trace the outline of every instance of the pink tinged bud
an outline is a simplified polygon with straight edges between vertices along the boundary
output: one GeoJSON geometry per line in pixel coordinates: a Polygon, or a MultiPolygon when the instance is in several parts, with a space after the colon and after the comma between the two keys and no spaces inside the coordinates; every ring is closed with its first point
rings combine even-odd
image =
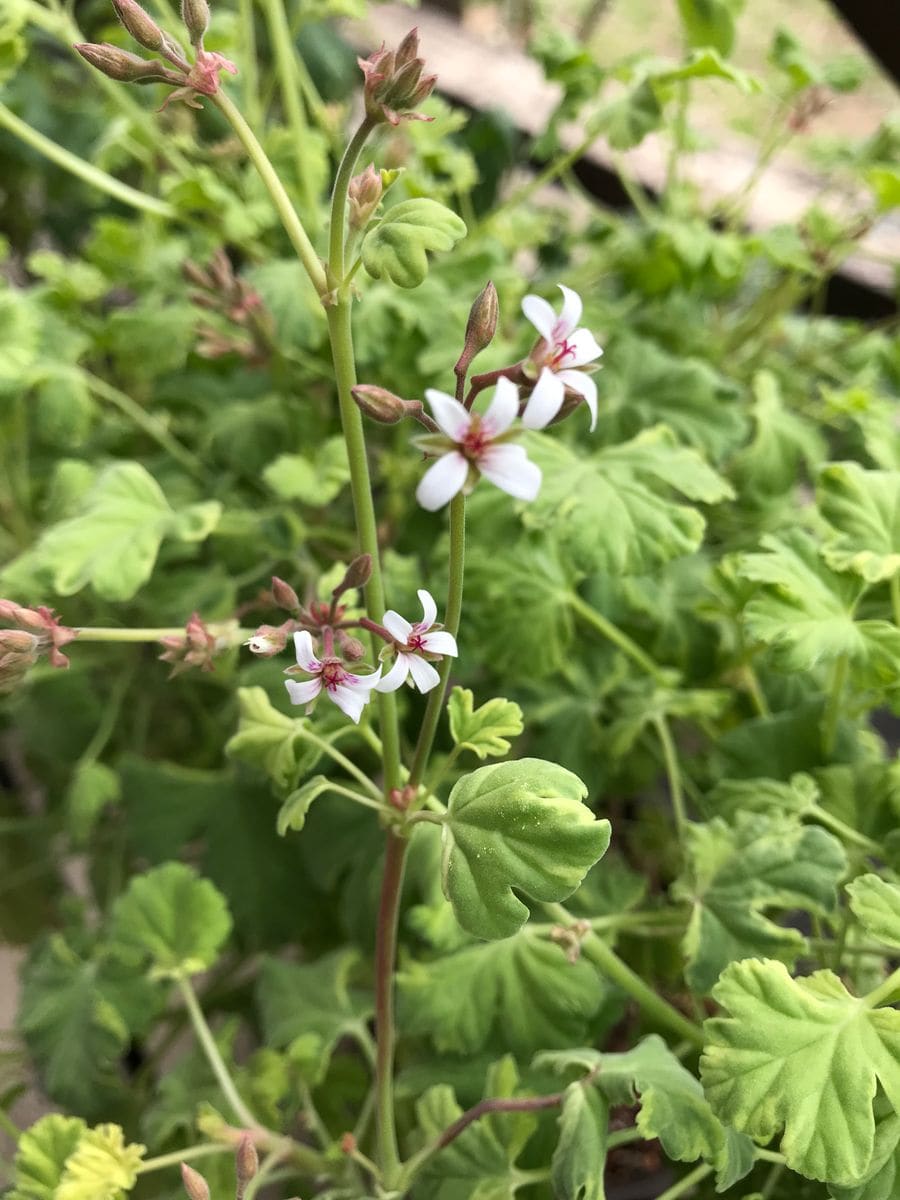
{"type": "Polygon", "coordinates": [[[283,626],[275,627],[268,625],[263,625],[259,627],[253,636],[244,643],[255,655],[262,657],[271,657],[281,652],[285,649],[290,631],[294,628],[292,622],[286,622],[283,626]]]}
{"type": "Polygon", "coordinates": [[[210,18],[210,11],[207,0],[182,0],[181,7],[181,14],[182,20],[188,32],[192,45],[200,48],[204,36],[209,26],[210,18]]]}
{"type": "Polygon", "coordinates": [[[248,1134],[243,1134],[236,1151],[236,1173],[238,1184],[242,1188],[255,1177],[259,1168],[259,1160],[257,1151],[252,1139],[248,1134]]]}
{"type": "Polygon", "coordinates": [[[110,78],[118,81],[144,83],[160,82],[181,83],[181,78],[168,70],[160,63],[153,60],[146,60],[129,52],[105,43],[99,44],[83,43],[74,46],[77,52],[91,65],[110,78]]]}
{"type": "Polygon", "coordinates": [[[389,122],[396,125],[400,119],[430,119],[412,111],[434,88],[436,75],[423,76],[424,61],[418,57],[418,36],[415,28],[405,37],[396,51],[387,53],[383,48],[365,60],[357,60],[365,76],[364,95],[367,116],[375,123],[389,122]]]}
{"type": "Polygon", "coordinates": [[[143,7],[134,0],[112,0],[115,11],[127,32],[141,45],[150,50],[160,51],[166,43],[163,32],[143,7]]]}
{"type": "Polygon", "coordinates": [[[166,650],[159,657],[161,661],[172,663],[173,667],[169,675],[170,679],[193,667],[210,672],[214,670],[214,656],[219,647],[216,640],[198,614],[194,613],[186,624],[184,636],[170,636],[159,639],[166,650]]]}
{"type": "Polygon", "coordinates": [[[339,599],[346,591],[363,587],[368,583],[372,572],[372,558],[367,552],[351,561],[340,584],[333,590],[332,595],[334,599],[339,599]]]}
{"type": "Polygon", "coordinates": [[[353,636],[346,634],[342,629],[336,632],[337,639],[344,658],[350,661],[359,661],[365,657],[366,652],[366,648],[360,640],[353,636]]]}
{"type": "Polygon", "coordinates": [[[278,577],[272,576],[272,594],[276,605],[294,615],[301,610],[301,603],[295,590],[285,581],[278,577]]]}
{"type": "Polygon", "coordinates": [[[406,415],[406,406],[403,400],[388,390],[375,385],[356,385],[351,392],[357,405],[364,414],[379,423],[390,425],[398,423],[406,415]]]}
{"type": "Polygon", "coordinates": [[[181,1163],[182,1183],[189,1200],[210,1200],[210,1189],[204,1178],[195,1170],[185,1163],[181,1163]]]}
{"type": "Polygon", "coordinates": [[[28,670],[37,661],[41,648],[40,638],[36,635],[22,630],[0,630],[0,694],[10,693],[23,681],[28,670]]]}
{"type": "Polygon", "coordinates": [[[466,328],[464,347],[454,370],[457,375],[465,375],[473,359],[491,343],[496,331],[499,314],[499,303],[495,286],[490,280],[471,306],[466,328]]]}
{"type": "Polygon", "coordinates": [[[381,173],[376,171],[370,162],[366,170],[351,179],[348,190],[349,224],[352,229],[363,229],[377,208],[383,194],[383,182],[381,173]]]}

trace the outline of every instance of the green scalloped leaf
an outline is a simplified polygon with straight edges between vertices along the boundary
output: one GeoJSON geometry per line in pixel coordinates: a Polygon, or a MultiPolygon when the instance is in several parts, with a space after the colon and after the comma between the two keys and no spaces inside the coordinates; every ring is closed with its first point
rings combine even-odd
{"type": "Polygon", "coordinates": [[[825,544],[823,551],[826,561],[834,570],[854,572],[870,584],[890,579],[900,573],[900,472],[865,469],[853,461],[828,464],[819,474],[817,489],[817,502],[822,515],[835,532],[825,544]]]}
{"type": "Polygon", "coordinates": [[[468,232],[461,218],[436,200],[417,198],[401,202],[389,209],[379,223],[370,229],[362,242],[361,255],[364,266],[370,275],[377,279],[387,278],[401,288],[415,288],[423,282],[428,272],[428,252],[447,251],[468,232]]]}
{"type": "Polygon", "coordinates": [[[503,698],[494,698],[474,709],[474,696],[470,690],[454,686],[450,695],[447,706],[451,733],[454,743],[462,749],[469,749],[482,760],[489,756],[498,757],[507,754],[510,748],[508,737],[516,737],[523,732],[523,714],[519,705],[503,698]]]}
{"type": "Polygon", "coordinates": [[[535,759],[524,759],[483,767],[457,781],[450,795],[444,830],[443,887],[461,926],[475,936],[489,940],[511,936],[527,921],[528,907],[512,893],[515,887],[537,901],[563,901],[579,886],[590,867],[604,855],[610,840],[610,822],[596,819],[583,802],[588,790],[578,777],[558,765],[535,759]]]}
{"type": "Polygon", "coordinates": [[[135,1185],[140,1164],[146,1149],[143,1145],[132,1143],[126,1144],[122,1128],[114,1124],[102,1124],[83,1133],[74,1151],[67,1160],[62,1178],[54,1194],[54,1200],[118,1200],[135,1185]]]}
{"type": "Polygon", "coordinates": [[[118,952],[138,961],[149,960],[153,977],[186,977],[207,969],[215,962],[222,945],[231,931],[232,923],[225,899],[214,885],[185,864],[167,863],[132,879],[127,889],[117,900],[112,913],[112,939],[118,952]]]}
{"type": "Polygon", "coordinates": [[[900,948],[900,886],[882,879],[873,872],[858,877],[848,884],[846,890],[850,898],[850,908],[868,933],[879,942],[900,948]]]}
{"type": "Polygon", "coordinates": [[[605,1169],[609,1118],[608,1108],[596,1090],[575,1082],[566,1089],[558,1122],[560,1131],[559,1138],[551,1163],[551,1179],[554,1195],[559,1200],[605,1200],[604,1173],[605,1169]]]}
{"type": "Polygon", "coordinates": [[[58,1114],[50,1114],[41,1118],[21,1135],[17,1145],[13,1171],[12,1190],[6,1194],[6,1200],[55,1200],[57,1189],[62,1178],[66,1162],[77,1146],[88,1125],[83,1120],[58,1114]]]}

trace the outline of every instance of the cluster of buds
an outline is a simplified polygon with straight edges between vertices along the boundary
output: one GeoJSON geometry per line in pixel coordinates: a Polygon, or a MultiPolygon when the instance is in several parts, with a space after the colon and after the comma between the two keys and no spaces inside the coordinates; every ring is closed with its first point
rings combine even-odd
{"type": "Polygon", "coordinates": [[[386,51],[384,46],[366,59],[357,59],[364,74],[364,99],[367,116],[371,122],[378,124],[386,122],[396,126],[400,120],[429,120],[433,119],[413,110],[432,93],[437,79],[436,75],[423,75],[424,60],[418,57],[419,43],[417,29],[413,28],[404,38],[396,50],[386,51]]]}
{"type": "Polygon", "coordinates": [[[211,673],[215,668],[214,659],[217,654],[233,645],[236,622],[226,622],[224,627],[220,624],[215,627],[215,632],[194,612],[186,624],[184,634],[167,636],[159,639],[166,648],[159,657],[161,661],[173,664],[169,677],[173,678],[187,670],[195,667],[211,673]]]}
{"type": "Polygon", "coordinates": [[[228,354],[237,354],[251,365],[261,365],[269,360],[274,339],[274,324],[258,293],[244,280],[236,275],[226,252],[220,247],[205,268],[188,259],[181,268],[186,279],[198,289],[190,297],[194,304],[218,315],[230,324],[238,327],[242,333],[228,333],[209,324],[200,324],[197,329],[199,340],[196,350],[201,356],[212,359],[228,354]]]}
{"type": "Polygon", "coordinates": [[[222,69],[236,75],[237,67],[223,55],[206,51],[203,47],[203,39],[209,24],[209,9],[207,0],[182,0],[181,16],[196,53],[193,64],[189,62],[178,42],[162,29],[136,0],[112,0],[115,10],[124,27],[139,45],[160,55],[164,61],[146,59],[108,43],[79,43],[74,47],[85,60],[108,77],[118,81],[145,84],[160,82],[172,85],[174,89],[164,101],[163,109],[173,100],[182,99],[191,107],[200,108],[197,97],[201,95],[215,96],[220,88],[219,74],[222,69]]]}
{"type": "Polygon", "coordinates": [[[60,648],[73,641],[77,635],[76,631],[61,624],[52,609],[45,606],[29,608],[7,600],[0,600],[0,623],[6,628],[0,628],[0,694],[11,692],[21,683],[29,669],[45,654],[50,664],[57,668],[68,668],[69,661],[60,648]]]}

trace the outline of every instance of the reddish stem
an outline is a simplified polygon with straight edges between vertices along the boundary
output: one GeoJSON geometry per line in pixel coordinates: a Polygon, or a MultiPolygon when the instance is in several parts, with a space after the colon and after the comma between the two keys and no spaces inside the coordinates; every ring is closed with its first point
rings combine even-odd
{"type": "Polygon", "coordinates": [[[556,1107],[562,1103],[564,1093],[560,1092],[543,1096],[516,1098],[489,1098],[481,1101],[466,1111],[441,1134],[434,1149],[442,1149],[462,1134],[467,1127],[485,1115],[499,1112],[536,1111],[556,1107]]]}
{"type": "Polygon", "coordinates": [[[477,395],[486,388],[496,383],[502,377],[506,377],[516,384],[520,385],[532,382],[525,376],[521,362],[478,375],[472,377],[470,387],[464,403],[466,408],[470,409],[477,395]]]}
{"type": "Polygon", "coordinates": [[[366,617],[362,617],[355,621],[342,622],[339,628],[344,628],[361,627],[381,638],[386,642],[390,644],[395,640],[388,630],[382,625],[366,617]]]}

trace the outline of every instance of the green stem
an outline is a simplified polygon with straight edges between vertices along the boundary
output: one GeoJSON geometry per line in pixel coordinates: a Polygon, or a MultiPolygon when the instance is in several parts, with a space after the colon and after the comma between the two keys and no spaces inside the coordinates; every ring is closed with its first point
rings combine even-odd
{"type": "Polygon", "coordinates": [[[611,1150],[623,1145],[629,1144],[644,1138],[643,1133],[636,1127],[632,1127],[623,1130],[615,1131],[609,1134],[607,1140],[607,1150],[611,1150]]]}
{"type": "MultiPolygon", "coordinates": [[[[159,641],[164,638],[185,635],[185,626],[175,627],[139,628],[85,627],[75,629],[79,642],[88,642],[150,643],[159,641]]],[[[212,623],[206,627],[212,635],[217,637],[228,636],[235,646],[253,635],[254,631],[246,628],[236,628],[229,623],[220,624],[212,623]]]]}
{"type": "Polygon", "coordinates": [[[675,745],[668,722],[664,714],[660,714],[654,718],[653,723],[662,746],[670,794],[679,840],[683,840],[687,821],[679,762],[675,745]]]}
{"type": "Polygon", "coordinates": [[[251,127],[261,123],[263,114],[260,100],[258,64],[254,15],[254,0],[238,0],[238,16],[241,44],[241,61],[240,66],[243,83],[243,104],[251,127]]]}
{"type": "Polygon", "coordinates": [[[386,813],[390,811],[380,798],[380,793],[377,801],[368,797],[360,795],[359,793],[334,782],[330,780],[329,785],[329,790],[333,792],[344,796],[352,800],[356,803],[370,808],[382,813],[386,813]]]}
{"type": "Polygon", "coordinates": [[[94,734],[89,743],[78,759],[78,766],[93,763],[101,755],[114,731],[124,699],[133,676],[136,663],[132,660],[120,674],[110,694],[94,734]]]}
{"type": "Polygon", "coordinates": [[[329,742],[315,734],[310,728],[305,726],[298,728],[299,735],[317,747],[354,778],[375,798],[380,802],[382,798],[382,792],[364,773],[359,767],[339,751],[329,742]]]}
{"type": "Polygon", "coordinates": [[[34,129],[15,115],[0,101],[0,126],[58,166],[124,204],[159,217],[171,220],[178,216],[177,211],[171,204],[132,187],[124,183],[91,164],[34,129]]]}
{"type": "Polygon", "coordinates": [[[369,117],[365,117],[349,142],[340,163],[336,177],[332,197],[329,239],[329,265],[333,278],[334,285],[339,287],[344,283],[345,271],[345,223],[348,188],[360,154],[365,143],[375,126],[369,117]]]}
{"type": "MultiPolygon", "coordinates": [[[[583,954],[597,966],[605,976],[624,990],[639,1006],[648,1017],[672,1031],[695,1046],[702,1047],[704,1043],[704,1036],[701,1028],[689,1020],[654,991],[596,934],[590,933],[583,942],[583,954]]],[[[563,925],[573,926],[576,919],[560,904],[549,904],[544,906],[553,919],[563,925]]]]}
{"type": "Polygon", "coordinates": [[[400,1161],[395,1120],[394,1095],[394,1054],[396,1037],[394,1015],[394,964],[396,956],[400,903],[408,840],[388,831],[376,936],[375,962],[376,976],[375,990],[377,1046],[376,1050],[375,1103],[377,1159],[385,1185],[389,1189],[394,1187],[400,1171],[400,1161]]]}
{"type": "Polygon", "coordinates": [[[689,88],[687,80],[680,80],[677,85],[677,98],[675,115],[672,126],[671,143],[667,163],[664,187],[664,194],[671,204],[670,193],[677,180],[677,170],[679,161],[686,148],[687,136],[687,116],[689,105],[689,88]]]}
{"type": "Polygon", "coordinates": [[[890,581],[890,591],[893,619],[895,624],[900,628],[900,573],[893,575],[890,581]]]}
{"type": "Polygon", "coordinates": [[[608,619],[593,608],[575,592],[568,594],[568,603],[575,613],[623,652],[628,657],[654,678],[658,682],[664,682],[666,678],[664,670],[629,637],[608,619]]]}
{"type": "Polygon", "coordinates": [[[771,717],[771,711],[755,670],[751,663],[745,663],[742,672],[746,686],[758,716],[766,718],[771,717]]]}
{"type": "Polygon", "coordinates": [[[319,295],[324,296],[329,289],[325,270],[275,169],[255,135],[239,110],[224,90],[220,90],[212,99],[228,121],[250,158],[271,198],[293,247],[300,261],[319,295]]]}
{"type": "Polygon", "coordinates": [[[829,756],[834,752],[843,695],[849,668],[849,656],[845,653],[839,656],[835,662],[831,683],[823,715],[822,738],[822,747],[824,755],[829,756]]]}
{"type": "Polygon", "coordinates": [[[778,1185],[778,1183],[786,1168],[784,1163],[774,1163],[771,1167],[761,1193],[761,1200],[769,1200],[773,1196],[778,1185]]]}
{"type": "Polygon", "coordinates": [[[179,1166],[182,1162],[223,1153],[234,1153],[233,1147],[226,1144],[201,1144],[181,1150],[147,1159],[141,1162],[137,1168],[137,1174],[143,1174],[174,1166],[179,1166]]]}
{"type": "MultiPolygon", "coordinates": [[[[459,493],[450,503],[450,533],[449,584],[445,620],[445,628],[455,636],[458,632],[461,614],[464,578],[465,540],[465,497],[459,493]]],[[[446,691],[453,660],[446,656],[440,666],[441,683],[430,692],[422,722],[408,782],[411,786],[418,787],[423,780],[445,699],[446,691]]]]}
{"type": "Polygon", "coordinates": [[[882,853],[881,847],[874,841],[845,823],[817,804],[813,804],[808,811],[808,815],[833,832],[839,837],[865,850],[868,854],[879,857],[882,853]]]}
{"type": "Polygon", "coordinates": [[[307,213],[312,213],[316,199],[311,192],[309,174],[306,168],[304,155],[308,138],[308,129],[300,93],[300,84],[296,69],[296,51],[284,8],[281,0],[263,0],[264,7],[275,61],[282,101],[293,141],[297,179],[301,192],[303,206],[307,213]]]}
{"type": "Polygon", "coordinates": [[[658,1196],[656,1200],[678,1200],[709,1175],[713,1170],[712,1165],[702,1164],[658,1196]]]}
{"type": "Polygon", "coordinates": [[[223,1059],[189,980],[179,977],[176,981],[197,1038],[220,1087],[228,1103],[241,1124],[249,1129],[262,1128],[240,1095],[232,1077],[223,1059]]]}
{"type": "Polygon", "coordinates": [[[656,220],[656,214],[652,205],[640,184],[634,181],[622,155],[613,152],[612,160],[620,182],[634,209],[641,218],[648,224],[653,225],[656,220]]]}
{"type": "Polygon", "coordinates": [[[81,375],[89,390],[97,397],[110,403],[116,408],[192,474],[202,479],[207,479],[207,470],[199,459],[173,436],[162,422],[125,393],[101,378],[85,371],[81,375]]]}
{"type": "Polygon", "coordinates": [[[875,1008],[893,996],[900,990],[900,967],[890,974],[885,981],[866,995],[862,1000],[866,1008],[875,1008]]]}

